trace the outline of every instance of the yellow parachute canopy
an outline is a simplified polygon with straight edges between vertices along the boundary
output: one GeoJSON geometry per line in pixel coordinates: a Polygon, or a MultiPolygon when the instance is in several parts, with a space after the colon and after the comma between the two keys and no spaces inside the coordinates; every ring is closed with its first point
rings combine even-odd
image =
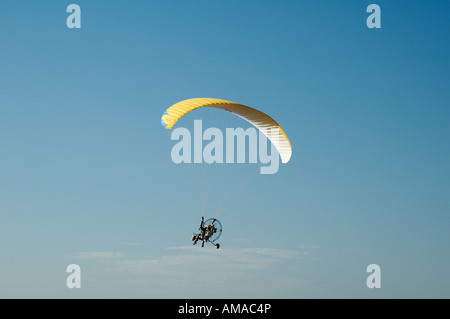
{"type": "Polygon", "coordinates": [[[179,102],[168,108],[161,118],[161,122],[164,127],[170,130],[180,118],[192,111],[201,107],[210,107],[217,108],[228,111],[246,120],[260,130],[271,142],[275,147],[279,153],[283,164],[289,161],[292,154],[292,149],[288,138],[283,130],[276,121],[266,114],[253,108],[233,102],[225,100],[212,98],[194,98],[179,102]]]}

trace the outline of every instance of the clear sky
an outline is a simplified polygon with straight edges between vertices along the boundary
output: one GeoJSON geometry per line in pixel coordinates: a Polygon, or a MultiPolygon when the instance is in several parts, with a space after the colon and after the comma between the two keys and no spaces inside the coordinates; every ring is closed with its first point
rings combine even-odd
{"type": "MultiPolygon", "coordinates": [[[[0,298],[53,298],[450,298],[450,183],[449,1],[133,1],[28,1],[6,0],[0,2],[0,298]],[[293,158],[273,175],[258,175],[259,164],[174,165],[169,154],[175,143],[160,123],[162,113],[175,102],[194,97],[222,98],[255,107],[270,115],[283,127],[292,144],[293,158]],[[221,205],[227,208],[220,216],[224,229],[220,248],[192,246],[191,235],[199,225],[203,203],[207,218],[221,205]],[[81,269],[81,288],[66,288],[66,266],[77,263],[81,269]],[[73,2],[81,7],[81,29],[68,29],[66,7],[73,2]],[[373,2],[381,7],[381,29],[368,29],[366,7],[373,2]],[[377,263],[381,268],[381,288],[368,289],[366,266],[377,263]]],[[[194,119],[226,119],[228,125],[244,126],[244,122],[229,115],[197,110],[176,124],[190,128],[194,119]]]]}

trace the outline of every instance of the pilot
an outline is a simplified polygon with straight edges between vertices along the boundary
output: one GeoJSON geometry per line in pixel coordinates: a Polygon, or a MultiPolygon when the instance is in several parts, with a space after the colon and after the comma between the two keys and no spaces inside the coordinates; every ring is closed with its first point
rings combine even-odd
{"type": "MultiPolygon", "coordinates": [[[[202,247],[204,247],[204,241],[207,240],[207,239],[205,235],[206,230],[207,232],[207,227],[204,226],[204,218],[202,215],[202,218],[201,223],[199,228],[200,232],[200,233],[195,235],[192,239],[193,241],[193,245],[197,245],[196,244],[198,240],[202,240],[202,247]]],[[[209,239],[209,236],[208,237],[209,239]]]]}

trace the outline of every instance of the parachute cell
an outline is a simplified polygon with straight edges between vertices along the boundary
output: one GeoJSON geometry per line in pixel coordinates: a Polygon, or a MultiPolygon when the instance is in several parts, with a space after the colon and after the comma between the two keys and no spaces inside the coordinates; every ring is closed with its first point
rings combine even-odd
{"type": "Polygon", "coordinates": [[[161,122],[164,127],[168,129],[172,129],[176,122],[185,115],[190,112],[201,107],[209,107],[221,109],[232,113],[244,119],[253,125],[267,137],[275,147],[279,153],[282,161],[282,163],[287,163],[292,155],[292,149],[288,138],[283,130],[276,121],[266,114],[253,108],[237,103],[225,100],[212,98],[194,98],[179,102],[168,108],[161,118],[161,122]]]}

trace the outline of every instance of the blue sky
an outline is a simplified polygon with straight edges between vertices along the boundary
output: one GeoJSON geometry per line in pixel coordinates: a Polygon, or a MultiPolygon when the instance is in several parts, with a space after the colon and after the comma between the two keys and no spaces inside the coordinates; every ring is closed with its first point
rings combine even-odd
{"type": "MultiPolygon", "coordinates": [[[[81,10],[81,30],[66,27],[68,1],[1,1],[0,12],[0,297],[50,298],[54,297],[169,298],[450,298],[449,177],[449,1],[375,1],[381,8],[381,30],[366,27],[368,1],[78,1],[81,10]],[[172,104],[192,97],[213,97],[231,100],[260,109],[273,117],[285,130],[293,147],[292,159],[274,175],[258,175],[259,165],[176,165],[170,160],[171,134],[160,125],[161,114],[172,104]],[[206,201],[206,216],[216,209],[217,202],[230,202],[220,218],[224,227],[220,249],[192,247],[190,237],[199,224],[202,204],[206,201]],[[67,289],[65,268],[74,262],[82,268],[82,289],[67,289]],[[367,289],[367,265],[380,264],[382,288],[367,289]],[[213,281],[219,288],[209,293],[205,288],[213,281]]],[[[190,127],[194,119],[201,118],[214,125],[225,118],[225,125],[246,125],[241,119],[200,110],[187,116],[176,125],[190,127]]]]}

